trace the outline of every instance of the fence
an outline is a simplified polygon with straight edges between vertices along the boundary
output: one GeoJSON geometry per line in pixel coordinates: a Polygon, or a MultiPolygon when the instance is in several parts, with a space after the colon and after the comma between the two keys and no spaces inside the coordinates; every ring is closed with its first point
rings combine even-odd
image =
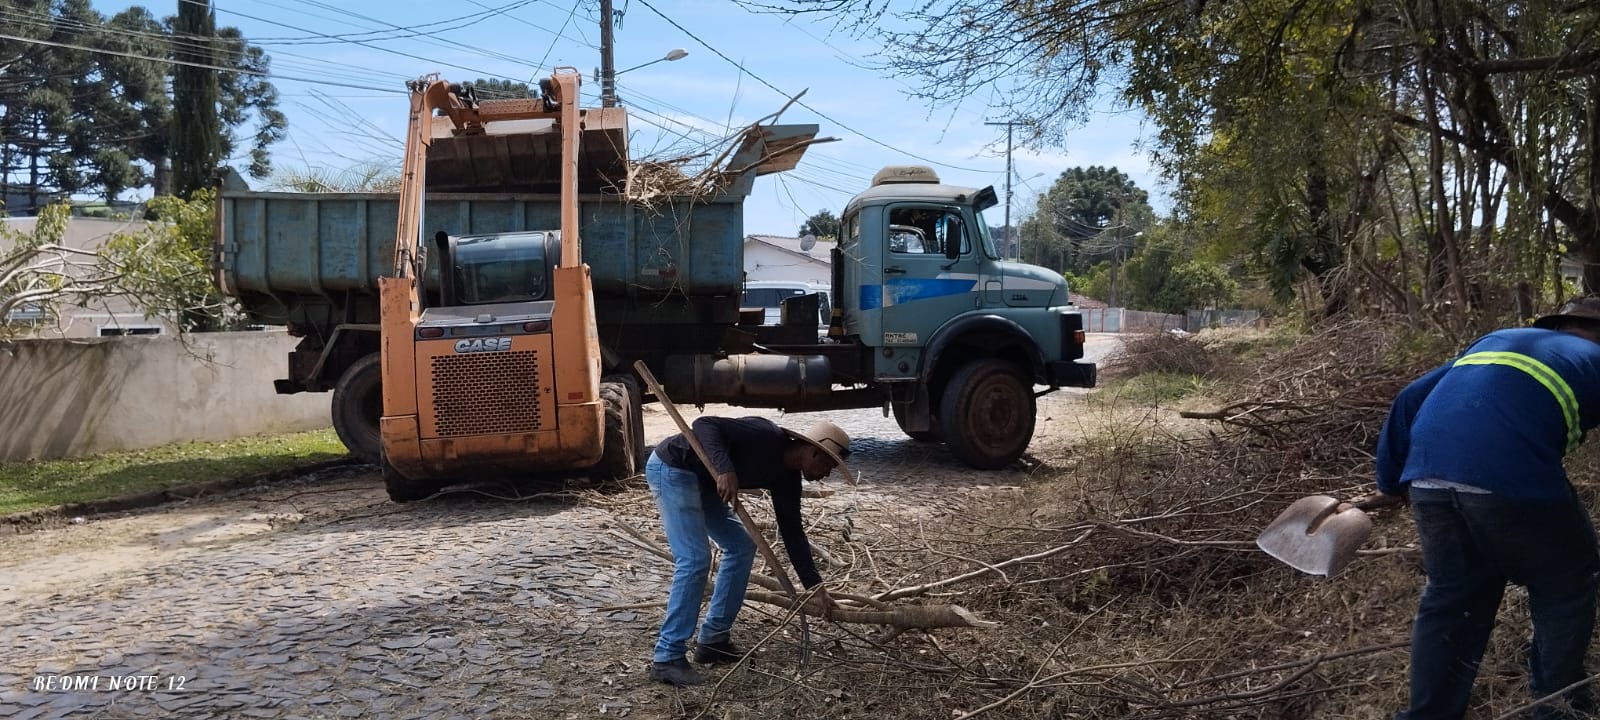
{"type": "Polygon", "coordinates": [[[1123,308],[1083,308],[1083,313],[1086,332],[1151,332],[1172,329],[1185,329],[1185,317],[1180,315],[1131,310],[1123,308]]]}
{"type": "Polygon", "coordinates": [[[1242,326],[1259,324],[1261,317],[1258,310],[1188,310],[1182,315],[1131,310],[1123,308],[1081,308],[1087,332],[1155,332],[1173,329],[1195,331],[1214,326],[1242,326]]]}
{"type": "Polygon", "coordinates": [[[1186,330],[1195,331],[1214,326],[1228,327],[1256,325],[1260,320],[1261,316],[1259,311],[1253,310],[1189,310],[1185,312],[1186,330]]]}
{"type": "Polygon", "coordinates": [[[80,340],[26,340],[0,345],[0,461],[75,457],[104,451],[138,449],[191,440],[219,441],[257,434],[315,429],[330,426],[328,394],[277,395],[271,380],[284,375],[285,356],[297,341],[280,331],[168,336],[136,336],[80,340]]]}

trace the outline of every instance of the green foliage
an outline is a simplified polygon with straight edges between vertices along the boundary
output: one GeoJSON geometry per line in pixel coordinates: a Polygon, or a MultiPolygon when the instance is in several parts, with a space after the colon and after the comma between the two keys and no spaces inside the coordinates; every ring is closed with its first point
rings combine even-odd
{"type": "Polygon", "coordinates": [[[175,195],[185,198],[210,185],[212,175],[222,158],[221,120],[218,113],[220,87],[216,72],[209,67],[217,65],[219,59],[215,50],[215,19],[208,0],[189,0],[180,3],[173,27],[174,34],[186,40],[174,46],[173,53],[177,63],[173,69],[174,112],[172,122],[172,159],[175,195]]]}
{"type": "MultiPolygon", "coordinates": [[[[19,233],[0,226],[0,318],[12,318],[15,311],[37,311],[46,322],[58,317],[61,305],[82,305],[113,298],[121,299],[140,309],[147,317],[163,317],[185,331],[223,330],[236,324],[237,315],[213,283],[210,266],[214,225],[213,191],[205,188],[186,201],[168,195],[150,200],[149,211],[156,219],[112,236],[96,248],[70,248],[61,243],[71,217],[71,208],[64,203],[43,208],[32,233],[19,233]]],[[[0,323],[0,338],[31,332],[31,324],[0,323]]]]}
{"type": "Polygon", "coordinates": [[[802,237],[809,234],[815,236],[820,240],[835,241],[839,230],[839,219],[830,211],[825,209],[819,211],[811,216],[799,227],[798,234],[802,237]]]}
{"type": "Polygon", "coordinates": [[[32,233],[21,233],[0,222],[0,339],[27,333],[32,329],[29,323],[12,321],[17,313],[38,313],[40,323],[54,320],[56,303],[61,298],[75,295],[80,285],[97,285],[105,273],[96,254],[63,247],[61,243],[70,214],[70,206],[63,203],[45,207],[39,213],[32,233]]]}
{"type": "Polygon", "coordinates": [[[526,83],[502,79],[486,79],[480,78],[469,84],[475,91],[479,99],[487,100],[496,99],[535,99],[539,97],[537,91],[526,83]]]}
{"type": "Polygon", "coordinates": [[[207,188],[196,191],[188,201],[170,195],[151,199],[148,210],[155,218],[137,230],[115,234],[102,249],[110,262],[121,271],[118,290],[138,303],[149,316],[159,316],[175,322],[181,330],[193,332],[224,330],[235,324],[237,317],[229,299],[221,295],[211,276],[210,261],[215,224],[214,190],[207,188]]]}
{"type": "MultiPolygon", "coordinates": [[[[234,154],[234,133],[254,127],[243,135],[250,144],[250,174],[264,178],[270,171],[269,147],[283,137],[286,120],[277,107],[277,92],[264,76],[271,70],[267,56],[232,27],[201,33],[206,42],[174,41],[176,20],[159,18],[143,7],[130,7],[108,18],[94,10],[86,0],[0,0],[0,11],[8,20],[7,37],[0,42],[0,189],[31,198],[33,206],[72,194],[96,193],[111,201],[131,190],[153,186],[158,195],[172,192],[171,161],[194,158],[194,168],[172,168],[184,172],[186,186],[206,185],[218,160],[234,154]],[[193,100],[186,111],[174,114],[168,83],[193,100]],[[200,61],[200,54],[210,58],[206,63],[232,69],[220,71],[176,65],[168,60],[200,61]],[[210,92],[211,113],[202,112],[208,101],[187,93],[195,81],[210,92]],[[198,141],[201,153],[190,148],[198,141]]],[[[210,14],[201,3],[179,2],[180,11],[210,14]]]]}
{"type": "Polygon", "coordinates": [[[73,503],[107,499],[200,483],[253,475],[343,457],[346,451],[331,429],[308,432],[243,438],[224,442],[190,442],[137,451],[111,452],[84,458],[16,463],[0,463],[0,514],[24,512],[73,503]]]}
{"type": "Polygon", "coordinates": [[[1210,389],[1211,383],[1200,376],[1189,374],[1157,371],[1137,375],[1122,381],[1113,383],[1099,392],[1111,394],[1121,401],[1152,405],[1169,403],[1193,395],[1202,395],[1210,389]]]}
{"type": "Polygon", "coordinates": [[[1124,257],[1140,242],[1139,233],[1154,223],[1154,212],[1148,202],[1148,194],[1116,167],[1074,167],[1062,173],[1047,192],[1038,198],[1034,212],[1022,221],[1019,230],[1024,261],[1049,267],[1082,272],[1117,253],[1124,257]]]}
{"type": "Polygon", "coordinates": [[[1188,258],[1185,250],[1169,231],[1153,232],[1156,237],[1137,251],[1122,267],[1125,285],[1125,303],[1129,308],[1168,313],[1181,313],[1188,309],[1219,308],[1229,306],[1238,292],[1238,284],[1221,265],[1188,258]]]}
{"type": "MultiPolygon", "coordinates": [[[[1600,289],[1600,102],[1592,87],[1600,59],[1600,4],[1550,0],[1510,3],[1335,2],[1312,4],[1282,0],[1225,3],[1107,0],[1046,4],[965,0],[936,0],[893,11],[879,0],[781,0],[778,7],[816,12],[822,5],[876,24],[888,68],[916,82],[912,93],[939,108],[990,97],[993,114],[1021,121],[1026,145],[1066,144],[1071,130],[1108,94],[1145,112],[1156,131],[1151,154],[1176,189],[1175,215],[1197,257],[1269,282],[1281,304],[1296,300],[1318,317],[1357,312],[1401,312],[1415,319],[1457,316],[1450,326],[1509,313],[1505,299],[1521,284],[1536,290],[1535,305],[1552,306],[1556,257],[1569,251],[1584,265],[1587,288],[1600,289]]],[[[1071,253],[1082,241],[1050,220],[1075,211],[1090,229],[1107,226],[1092,193],[1084,206],[1059,206],[1048,196],[1022,236],[1048,263],[1082,272],[1100,259],[1071,253]]]]}
{"type": "Polygon", "coordinates": [[[1093,266],[1083,273],[1068,272],[1064,274],[1070,290],[1075,293],[1106,302],[1111,298],[1111,263],[1107,261],[1093,266]]]}
{"type": "Polygon", "coordinates": [[[268,184],[272,189],[290,192],[398,192],[401,184],[401,171],[397,163],[391,162],[369,161],[341,169],[315,168],[303,169],[289,169],[274,175],[268,184]]]}

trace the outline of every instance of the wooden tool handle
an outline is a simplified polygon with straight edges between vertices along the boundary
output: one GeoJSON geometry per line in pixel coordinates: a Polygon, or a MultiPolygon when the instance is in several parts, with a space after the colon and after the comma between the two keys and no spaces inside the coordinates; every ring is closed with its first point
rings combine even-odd
{"type": "Polygon", "coordinates": [[[1379,493],[1353,501],[1349,504],[1356,509],[1364,511],[1377,510],[1404,504],[1406,500],[1405,496],[1389,495],[1379,493]]]}
{"type": "MultiPolygon", "coordinates": [[[[681,432],[708,471],[714,474],[716,470],[698,439],[644,362],[635,361],[634,368],[679,427],[681,432]]],[[[798,594],[788,575],[787,569],[779,561],[770,545],[761,533],[736,496],[731,505],[766,561],[776,570],[777,578],[790,599],[796,598],[798,594]]]]}

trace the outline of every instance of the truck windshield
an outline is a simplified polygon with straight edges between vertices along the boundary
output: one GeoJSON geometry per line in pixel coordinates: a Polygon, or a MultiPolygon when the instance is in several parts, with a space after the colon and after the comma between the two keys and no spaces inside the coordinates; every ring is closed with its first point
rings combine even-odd
{"type": "Polygon", "coordinates": [[[983,211],[975,209],[974,213],[976,218],[977,231],[981,239],[981,242],[985,255],[990,258],[996,259],[1000,258],[989,229],[987,222],[983,216],[983,211]]]}
{"type": "Polygon", "coordinates": [[[477,237],[459,238],[454,241],[453,275],[457,298],[462,304],[483,304],[541,300],[546,292],[545,233],[530,232],[477,237]]]}

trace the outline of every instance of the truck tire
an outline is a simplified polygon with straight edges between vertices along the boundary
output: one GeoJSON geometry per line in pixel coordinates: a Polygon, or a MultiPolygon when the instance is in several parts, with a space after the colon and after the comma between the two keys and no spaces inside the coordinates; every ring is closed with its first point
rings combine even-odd
{"type": "Polygon", "coordinates": [[[632,434],[630,440],[634,449],[635,465],[635,473],[643,473],[648,459],[649,453],[645,438],[643,410],[643,396],[642,383],[632,375],[627,375],[625,381],[628,386],[631,400],[630,409],[632,420],[632,434]]]}
{"type": "Polygon", "coordinates": [[[892,404],[892,413],[897,423],[904,433],[913,441],[932,443],[943,442],[938,417],[932,417],[929,429],[920,431],[906,430],[906,413],[905,406],[901,404],[892,404]]]}
{"type": "Polygon", "coordinates": [[[387,493],[392,502],[403,503],[418,501],[425,499],[437,493],[441,486],[437,481],[413,480],[402,475],[382,457],[380,452],[380,464],[387,493]]]}
{"type": "Polygon", "coordinates": [[[361,358],[346,369],[334,387],[331,413],[333,426],[339,438],[352,455],[367,463],[377,464],[381,462],[381,437],[379,423],[382,412],[381,368],[379,354],[373,353],[361,358]]]}
{"type": "Polygon", "coordinates": [[[600,394],[604,407],[604,442],[602,458],[590,471],[590,477],[598,481],[625,480],[638,473],[638,452],[633,409],[636,405],[630,385],[624,379],[609,375],[600,384],[600,394]]]}
{"type": "Polygon", "coordinates": [[[1036,410],[1035,397],[1021,370],[1011,363],[995,358],[984,358],[970,362],[955,373],[944,390],[939,413],[943,438],[954,455],[969,466],[985,470],[1000,469],[1016,461],[1028,446],[1035,428],[1036,410]]]}

